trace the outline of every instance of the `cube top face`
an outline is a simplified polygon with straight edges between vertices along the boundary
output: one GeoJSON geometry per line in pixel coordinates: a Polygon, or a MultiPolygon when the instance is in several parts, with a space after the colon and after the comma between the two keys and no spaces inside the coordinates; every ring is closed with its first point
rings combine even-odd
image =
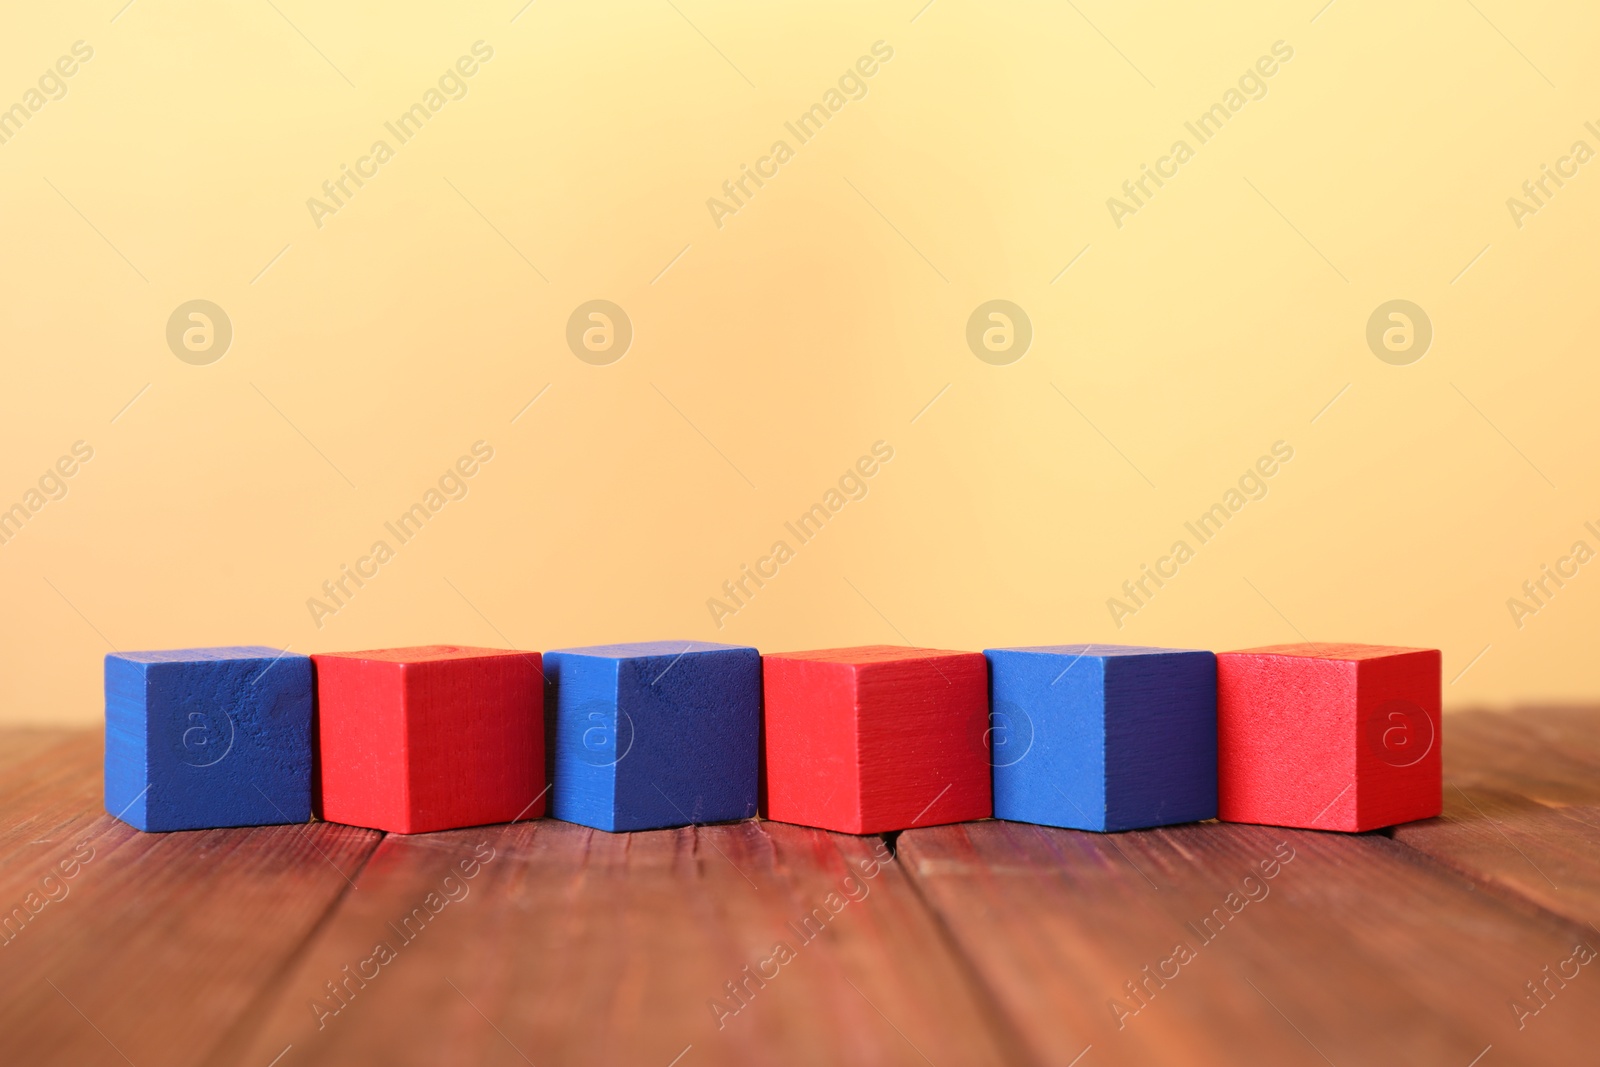
{"type": "Polygon", "coordinates": [[[751,669],[758,684],[762,656],[754,647],[683,641],[662,641],[557,650],[545,654],[546,677],[564,674],[581,683],[587,690],[600,684],[609,691],[586,692],[586,697],[629,707],[638,702],[671,694],[674,706],[689,710],[692,706],[715,707],[718,682],[747,689],[751,669]],[[720,678],[730,670],[735,677],[720,678]]]}
{"type": "Polygon", "coordinates": [[[849,833],[871,833],[989,817],[992,810],[987,739],[988,715],[987,662],[980,653],[877,646],[766,656],[763,663],[767,817],[849,833]]]}
{"type": "Polygon", "coordinates": [[[671,657],[707,652],[742,650],[749,647],[696,641],[653,641],[647,642],[623,643],[556,650],[546,653],[547,657],[560,656],[582,656],[618,660],[638,658],[671,657]]]}
{"type": "Polygon", "coordinates": [[[105,660],[106,717],[105,800],[107,811],[144,831],[158,831],[305,822],[311,815],[312,675],[310,658],[260,646],[111,654],[105,660]]]}
{"type": "Polygon", "coordinates": [[[768,660],[776,659],[822,663],[853,667],[866,667],[881,664],[897,664],[948,657],[978,655],[972,653],[903,646],[875,645],[783,653],[766,656],[768,660]]]}
{"type": "Polygon", "coordinates": [[[124,652],[111,654],[108,659],[113,658],[144,665],[169,664],[185,664],[247,660],[273,659],[285,654],[284,650],[263,646],[225,646],[220,647],[124,652]]]}
{"type": "Polygon", "coordinates": [[[1384,646],[1350,643],[1304,642],[1237,650],[1219,655],[1239,655],[1280,656],[1346,662],[1354,662],[1420,653],[1437,653],[1437,650],[1394,646],[1384,646]]]}
{"type": "Polygon", "coordinates": [[[543,813],[544,757],[542,658],[538,653],[451,646],[426,646],[313,656],[318,683],[321,815],[327,820],[403,833],[416,833],[536,817],[543,813]]]}
{"type": "Polygon", "coordinates": [[[1105,832],[1202,820],[1216,815],[1216,660],[1209,651],[1096,645],[1067,645],[987,650],[991,680],[991,736],[996,818],[1105,832]]]}
{"type": "Polygon", "coordinates": [[[403,665],[422,664],[514,656],[519,657],[533,656],[537,658],[539,654],[519,651],[448,645],[430,645],[350,652],[321,653],[311,657],[320,663],[325,660],[352,660],[403,665]]]}
{"type": "Polygon", "coordinates": [[[1054,657],[1078,657],[1100,659],[1169,654],[1195,654],[1195,650],[1158,647],[1093,644],[1072,644],[1074,645],[1030,646],[985,650],[986,657],[998,653],[1018,655],[1027,654],[1054,657]]]}
{"type": "Polygon", "coordinates": [[[1293,645],[1218,654],[1219,819],[1342,831],[1363,831],[1437,815],[1442,808],[1441,657],[1439,650],[1353,645],[1293,645]]]}
{"type": "Polygon", "coordinates": [[[680,641],[666,641],[555,651],[545,657],[553,778],[552,812],[557,818],[609,831],[638,830],[749,818],[757,811],[762,664],[760,653],[752,647],[680,641]]]}

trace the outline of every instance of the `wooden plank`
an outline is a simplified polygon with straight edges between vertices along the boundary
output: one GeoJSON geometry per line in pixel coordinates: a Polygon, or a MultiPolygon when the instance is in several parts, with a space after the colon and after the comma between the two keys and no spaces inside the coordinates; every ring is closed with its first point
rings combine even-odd
{"type": "Polygon", "coordinates": [[[100,812],[99,739],[23,737],[0,762],[0,908],[47,900],[0,948],[0,1063],[272,1063],[323,1062],[522,1062],[765,1063],[1073,1063],[1108,1063],[1472,1063],[1584,1063],[1600,994],[1594,966],[1571,964],[1575,941],[1600,949],[1600,876],[1600,716],[1571,709],[1524,715],[1454,714],[1446,720],[1447,809],[1441,819],[1357,838],[1247,826],[1191,826],[1108,836],[993,822],[910,831],[899,838],[901,859],[864,874],[878,842],[765,822],[613,836],[553,821],[396,839],[328,824],[139,836],[100,812]],[[364,986],[346,976],[408,916],[417,933],[364,986]],[[1194,952],[1163,985],[1148,977],[1182,939],[1194,952]],[[320,1014],[310,1006],[332,980],[356,991],[320,1014]],[[792,952],[761,981],[749,976],[782,940],[792,952]],[[459,865],[482,843],[495,850],[469,880],[459,865]],[[814,908],[823,931],[806,940],[792,926],[814,908]],[[1294,851],[1269,880],[1261,868],[1283,846],[1294,851]],[[1214,940],[1193,927],[1222,907],[1214,940]],[[743,1002],[728,1000],[727,982],[746,982],[743,1002]],[[1148,982],[1142,1003],[1125,989],[1127,981],[1148,982]]]}
{"type": "Polygon", "coordinates": [[[1517,794],[1548,805],[1600,805],[1600,708],[1530,708],[1508,713],[1466,712],[1447,715],[1444,725],[1444,777],[1448,781],[1517,794]]]}
{"type": "MultiPolygon", "coordinates": [[[[1600,806],[1549,807],[1518,795],[1451,783],[1446,787],[1445,810],[1441,817],[1395,828],[1394,840],[1427,855],[1508,898],[1524,899],[1583,926],[1600,921],[1600,806]]],[[[1600,930],[1596,930],[1596,947],[1600,949],[1600,930]]]]}
{"type": "Polygon", "coordinates": [[[374,832],[324,824],[142,835],[100,811],[100,737],[85,733],[10,768],[0,794],[0,905],[12,922],[0,951],[0,1064],[196,1064],[271,980],[348,886],[381,837],[374,832]]]}
{"type": "Polygon", "coordinates": [[[100,763],[102,749],[99,737],[79,730],[53,745],[35,748],[31,755],[9,767],[0,783],[0,856],[6,861],[0,865],[0,906],[8,907],[72,850],[82,832],[101,812],[100,763]]]}
{"type": "Polygon", "coordinates": [[[0,772],[9,772],[12,767],[26,763],[34,758],[37,754],[82,734],[81,730],[24,727],[16,728],[0,728],[0,772]]]}
{"type": "Polygon", "coordinates": [[[259,1011],[252,1012],[212,1062],[266,1064],[292,1047],[283,1065],[373,1063],[396,1064],[740,1064],[976,1064],[1014,1062],[999,1031],[898,864],[879,841],[780,824],[754,822],[615,835],[545,819],[509,827],[387,838],[337,912],[259,1011]],[[746,983],[741,1001],[729,1000],[727,983],[746,983]],[[330,982],[342,987],[339,999],[326,999],[330,982]],[[795,927],[810,914],[809,940],[795,927]]]}
{"type": "Polygon", "coordinates": [[[1447,733],[1445,807],[1442,817],[1396,828],[1392,835],[1398,841],[1462,873],[1507,898],[1522,899],[1586,926],[1600,921],[1600,709],[1530,709],[1510,714],[1476,713],[1451,716],[1447,733]]]}
{"type": "Polygon", "coordinates": [[[1510,1005],[1524,986],[1571,957],[1577,940],[1600,946],[1593,932],[1531,907],[1513,907],[1381,835],[1352,836],[1239,825],[1195,825],[1104,836],[1000,821],[909,831],[899,837],[899,855],[1037,1062],[1115,1064],[1469,1064],[1493,1045],[1493,1064],[1582,1062],[1592,1054],[1593,1022],[1600,1005],[1600,967],[1584,966],[1536,1017],[1519,1019],[1510,1005]],[[1268,878],[1262,865],[1287,851],[1293,857],[1268,878]],[[1126,983],[1146,984],[1147,965],[1156,974],[1136,999],[1126,983]]]}

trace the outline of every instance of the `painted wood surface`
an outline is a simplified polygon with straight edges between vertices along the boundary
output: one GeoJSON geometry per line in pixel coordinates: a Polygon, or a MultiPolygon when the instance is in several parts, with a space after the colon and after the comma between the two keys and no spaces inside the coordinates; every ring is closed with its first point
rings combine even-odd
{"type": "Polygon", "coordinates": [[[1469,1064],[1492,1044],[1496,1063],[1570,1063],[1575,1050],[1589,1047],[1600,999],[1600,974],[1582,973],[1538,1024],[1522,1028],[1510,1005],[1531,981],[1597,938],[1588,927],[1478,892],[1469,880],[1440,869],[1383,835],[1350,836],[1242,825],[1185,826],[1113,836],[995,822],[915,831],[900,836],[899,853],[1037,1063],[1120,1064],[1469,1064]]]}
{"type": "Polygon", "coordinates": [[[0,921],[6,921],[0,953],[0,1064],[199,1065],[275,981],[354,879],[382,836],[374,832],[327,824],[224,829],[158,834],[139,833],[101,810],[100,737],[78,734],[5,769],[0,784],[0,921]]]}
{"type": "Polygon", "coordinates": [[[1394,828],[1394,839],[1439,861],[1509,899],[1527,901],[1592,929],[1600,923],[1600,726],[1594,713],[1567,708],[1521,714],[1474,713],[1451,718],[1446,749],[1444,812],[1440,818],[1394,828]]]}
{"type": "Polygon", "coordinates": [[[753,647],[685,641],[659,641],[550,651],[544,657],[550,758],[551,814],[560,819],[612,832],[664,828],[751,818],[757,812],[762,682],[761,654],[753,647]]]}
{"type": "Polygon", "coordinates": [[[852,837],[783,824],[752,822],[615,835],[550,819],[532,823],[386,840],[351,892],[250,1024],[250,1038],[217,1062],[266,1064],[292,1044],[284,1064],[680,1064],[926,1064],[995,1064],[1009,1061],[982,998],[940,936],[938,925],[881,839],[852,837]],[[441,907],[425,921],[430,893],[441,907]],[[470,859],[479,864],[472,878],[460,866],[470,859]]]}
{"type": "Polygon", "coordinates": [[[105,803],[108,811],[143,831],[164,831],[307,822],[311,814],[313,683],[310,658],[259,645],[107,654],[105,658],[105,803]]]}
{"type": "Polygon", "coordinates": [[[1106,835],[995,821],[860,838],[764,821],[612,835],[550,820],[401,837],[323,823],[141,835],[102,812],[98,736],[0,733],[0,901],[15,931],[0,948],[0,1063],[53,1065],[328,1064],[835,1064],[1171,1064],[1575,1064],[1592,1062],[1600,989],[1594,922],[1600,876],[1600,710],[1447,716],[1445,814],[1386,833],[1338,834],[1212,823],[1106,835]]]}
{"type": "Polygon", "coordinates": [[[1217,653],[1218,818],[1224,821],[1329,830],[1365,831],[1438,815],[1441,801],[1440,651],[1354,644],[1304,643],[1217,653]]]}
{"type": "Polygon", "coordinates": [[[1444,752],[1444,780],[1459,785],[1477,785],[1513,793],[1550,806],[1600,805],[1600,735],[1593,708],[1527,708],[1513,712],[1474,711],[1450,716],[1444,752]]]}
{"type": "Polygon", "coordinates": [[[987,664],[982,654],[893,646],[860,647],[765,655],[763,662],[764,814],[770,819],[850,833],[875,833],[989,817],[992,813],[992,783],[989,757],[987,664]]]}
{"type": "Polygon", "coordinates": [[[1216,657],[1211,652],[1107,645],[1074,645],[985,650],[990,669],[990,742],[996,818],[1084,830],[1115,831],[1212,819],[1217,813],[1216,657]]]}
{"type": "Polygon", "coordinates": [[[545,811],[543,685],[540,653],[451,646],[423,646],[314,656],[318,700],[318,814],[329,821],[399,833],[417,833],[537,817],[545,811]]]}

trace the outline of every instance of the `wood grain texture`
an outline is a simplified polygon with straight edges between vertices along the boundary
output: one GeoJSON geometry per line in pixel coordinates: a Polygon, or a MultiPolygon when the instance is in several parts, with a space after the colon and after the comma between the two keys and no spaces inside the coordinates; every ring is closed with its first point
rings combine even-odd
{"type": "Polygon", "coordinates": [[[1437,650],[1304,642],[1217,654],[1218,818],[1224,821],[1344,831],[1363,831],[1436,815],[1440,809],[1441,784],[1440,654],[1437,650]]]}
{"type": "Polygon", "coordinates": [[[1479,785],[1522,796],[1549,805],[1600,805],[1600,709],[1530,707],[1510,712],[1472,711],[1449,716],[1444,754],[1445,779],[1461,785],[1479,785]]]}
{"type": "Polygon", "coordinates": [[[850,833],[874,833],[988,817],[993,811],[988,739],[987,663],[982,654],[889,646],[864,646],[765,656],[763,727],[764,813],[770,819],[850,833]]]}
{"type": "Polygon", "coordinates": [[[293,1064],[669,1064],[721,1064],[926,1064],[989,1064],[1009,1061],[981,1001],[942,942],[934,922],[881,842],[779,824],[747,823],[614,835],[547,819],[513,826],[387,839],[332,922],[322,929],[271,1000],[212,1062],[266,1064],[292,1044],[293,1064]],[[426,905],[430,892],[448,902],[407,941],[402,919],[426,905]],[[393,946],[388,963],[368,965],[380,941],[393,946]],[[480,856],[477,875],[467,878],[460,864],[480,856]],[[342,991],[342,1001],[327,999],[329,981],[342,991]],[[369,978],[347,984],[347,966],[369,978]],[[742,1005],[729,995],[729,983],[741,988],[742,1005]]]}
{"type": "MultiPolygon", "coordinates": [[[[1444,814],[1438,818],[1396,827],[1394,839],[1455,869],[1503,895],[1528,901],[1582,925],[1600,922],[1600,806],[1553,808],[1514,794],[1450,783],[1446,790],[1444,814]]],[[[1600,949],[1600,931],[1595,931],[1596,947],[1600,949]]]]}
{"type": "Polygon", "coordinates": [[[1194,825],[1108,836],[1000,822],[908,831],[899,838],[900,857],[1023,1039],[1034,1062],[1066,1065],[1092,1045],[1083,1064],[1468,1064],[1492,1043],[1494,1063],[1571,1064],[1592,1053],[1593,1019],[1600,1008],[1600,974],[1581,973],[1542,1014],[1520,1030],[1510,1001],[1594,932],[1535,909],[1511,907],[1380,835],[1348,836],[1243,825],[1194,825]]]}
{"type": "Polygon", "coordinates": [[[1446,756],[1445,808],[1442,817],[1395,828],[1395,839],[1467,875],[1509,898],[1526,900],[1584,925],[1600,925],[1600,715],[1568,708],[1520,714],[1477,713],[1450,717],[1446,756]]]}
{"type": "Polygon", "coordinates": [[[18,907],[30,917],[0,945],[0,1064],[197,1064],[296,952],[359,870],[379,838],[372,832],[325,824],[141,834],[100,811],[100,739],[82,734],[7,770],[0,796],[0,902],[15,923],[18,907]]]}
{"type": "Polygon", "coordinates": [[[70,739],[80,740],[84,731],[65,728],[33,728],[24,727],[0,729],[0,773],[8,773],[15,765],[31,763],[39,753],[59,745],[70,739]]]}
{"type": "Polygon", "coordinates": [[[1600,712],[1564,711],[1446,718],[1450,802],[1443,817],[1383,834],[1348,835],[1211,824],[1107,835],[994,822],[911,830],[897,837],[898,861],[883,860],[884,842],[767,822],[612,835],[551,821],[398,838],[327,824],[141,836],[101,811],[97,736],[0,735],[0,908],[0,1063],[72,1067],[295,1063],[558,1064],[852,1063],[1071,1065],[1222,1064],[1577,1064],[1591,1063],[1600,971],[1576,947],[1596,948],[1598,805],[1586,803],[1600,774],[1600,712]],[[395,942],[387,962],[373,962],[378,941],[395,942]]]}

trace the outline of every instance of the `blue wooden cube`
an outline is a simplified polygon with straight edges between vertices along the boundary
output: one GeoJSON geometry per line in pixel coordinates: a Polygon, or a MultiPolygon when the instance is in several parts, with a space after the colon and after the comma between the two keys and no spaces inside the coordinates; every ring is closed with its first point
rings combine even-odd
{"type": "Polygon", "coordinates": [[[1102,645],[1074,645],[985,650],[990,665],[991,749],[995,818],[1102,832],[1124,830],[1210,819],[1217,814],[1216,661],[1213,652],[1102,645]]]}
{"type": "Polygon", "coordinates": [[[227,647],[110,654],[105,661],[106,729],[105,760],[105,802],[108,812],[143,831],[161,831],[307,822],[311,813],[313,674],[310,658],[263,647],[227,647]]]}
{"type": "Polygon", "coordinates": [[[762,680],[761,656],[755,648],[686,641],[660,641],[551,651],[545,655],[546,705],[550,732],[551,814],[556,818],[608,831],[628,831],[743,819],[756,815],[762,680]]]}

